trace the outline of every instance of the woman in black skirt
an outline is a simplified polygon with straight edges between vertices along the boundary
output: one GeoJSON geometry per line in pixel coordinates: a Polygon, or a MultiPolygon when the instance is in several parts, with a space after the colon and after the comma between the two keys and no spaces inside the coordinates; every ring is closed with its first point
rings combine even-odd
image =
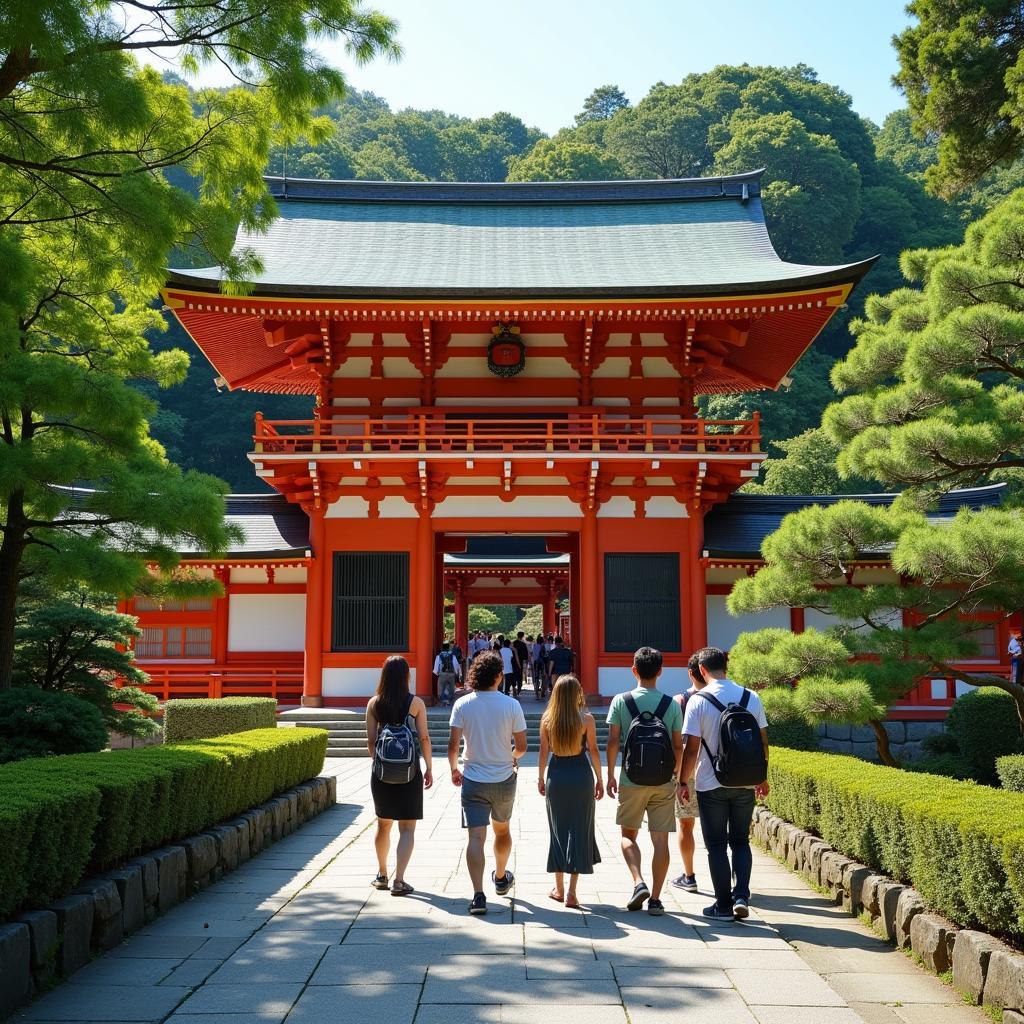
{"type": "Polygon", "coordinates": [[[372,884],[378,889],[385,890],[389,888],[387,859],[389,854],[392,825],[398,820],[399,832],[396,869],[390,889],[393,896],[404,896],[415,891],[405,880],[405,872],[413,852],[416,821],[423,819],[423,790],[432,787],[432,757],[426,710],[423,700],[409,692],[410,669],[406,659],[392,655],[384,663],[376,694],[369,701],[366,712],[367,744],[370,755],[374,755],[379,729],[384,725],[407,725],[418,737],[420,753],[425,763],[425,772],[417,762],[415,775],[409,782],[397,784],[381,782],[371,770],[371,789],[377,820],[375,847],[378,860],[378,873],[372,884]]]}
{"type": "Polygon", "coordinates": [[[603,798],[604,792],[594,716],[587,712],[582,687],[576,675],[567,674],[559,677],[553,686],[550,701],[541,721],[538,790],[546,799],[550,838],[547,871],[555,875],[555,886],[549,894],[550,898],[570,908],[579,908],[577,886],[579,874],[591,874],[600,858],[595,835],[595,802],[603,798]],[[567,889],[564,881],[567,873],[569,877],[567,889]]]}

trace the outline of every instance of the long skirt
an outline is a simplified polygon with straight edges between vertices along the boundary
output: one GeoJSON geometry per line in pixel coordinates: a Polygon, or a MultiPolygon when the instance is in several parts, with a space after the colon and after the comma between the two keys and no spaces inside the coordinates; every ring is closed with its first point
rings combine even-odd
{"type": "Polygon", "coordinates": [[[574,756],[552,756],[549,762],[546,783],[546,800],[550,837],[547,872],[593,874],[594,865],[601,861],[595,838],[595,782],[590,762],[585,753],[574,756]]]}

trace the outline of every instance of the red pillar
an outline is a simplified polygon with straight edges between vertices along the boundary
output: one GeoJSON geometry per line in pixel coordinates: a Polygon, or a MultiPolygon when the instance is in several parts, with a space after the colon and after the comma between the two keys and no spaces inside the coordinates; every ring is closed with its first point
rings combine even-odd
{"type": "Polygon", "coordinates": [[[463,580],[456,578],[454,582],[455,602],[455,640],[461,646],[464,656],[468,656],[468,605],[463,580]]]}
{"type": "Polygon", "coordinates": [[[230,567],[217,568],[215,575],[223,588],[223,594],[214,600],[214,618],[212,656],[216,665],[226,664],[228,641],[230,589],[230,567]]]}
{"type": "Polygon", "coordinates": [[[309,511],[310,524],[309,543],[312,556],[307,571],[307,599],[302,706],[319,707],[323,706],[322,689],[322,670],[324,641],[323,632],[324,612],[323,605],[326,574],[325,562],[327,555],[325,548],[325,508],[319,507],[309,511]]]}
{"type": "Polygon", "coordinates": [[[415,642],[416,694],[426,699],[433,695],[432,677],[435,618],[433,612],[435,559],[431,519],[429,508],[421,508],[419,514],[416,556],[416,598],[413,608],[413,621],[415,625],[415,642]]]}
{"type": "Polygon", "coordinates": [[[543,629],[546,636],[557,632],[557,592],[555,584],[549,582],[547,585],[547,593],[542,605],[543,629]]]}
{"type": "Polygon", "coordinates": [[[598,560],[598,546],[596,509],[587,507],[584,511],[580,534],[579,611],[578,619],[580,632],[578,642],[580,661],[579,670],[584,692],[589,695],[598,695],[598,659],[600,647],[600,615],[599,606],[600,584],[600,568],[598,560]]]}
{"type": "Polygon", "coordinates": [[[685,643],[690,653],[707,646],[707,604],[706,571],[702,562],[703,546],[703,509],[690,507],[688,542],[686,550],[684,570],[688,585],[687,589],[688,599],[686,603],[689,608],[688,614],[684,612],[683,622],[690,624],[685,643]]]}

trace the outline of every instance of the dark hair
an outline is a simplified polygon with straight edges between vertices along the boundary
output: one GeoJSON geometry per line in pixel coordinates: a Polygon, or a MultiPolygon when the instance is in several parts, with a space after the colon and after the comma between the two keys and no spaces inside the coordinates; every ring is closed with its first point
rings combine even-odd
{"type": "Polygon", "coordinates": [[[503,663],[501,657],[493,652],[482,652],[471,662],[467,680],[468,687],[475,691],[492,689],[503,677],[503,663]]]}
{"type": "Polygon", "coordinates": [[[502,639],[501,644],[502,642],[502,647],[511,647],[511,642],[507,637],[502,639]]]}
{"type": "Polygon", "coordinates": [[[400,656],[389,656],[383,664],[376,694],[377,701],[374,708],[373,715],[379,723],[397,723],[404,717],[406,701],[409,693],[410,668],[406,659],[400,656]]]}
{"type": "Polygon", "coordinates": [[[564,643],[563,639],[560,635],[555,637],[554,642],[555,645],[563,645],[564,643]]]}
{"type": "Polygon", "coordinates": [[[449,641],[445,640],[442,644],[442,650],[447,650],[451,647],[449,641]]]}
{"type": "Polygon", "coordinates": [[[524,632],[520,630],[517,634],[517,639],[523,639],[524,637],[524,632]]]}
{"type": "Polygon", "coordinates": [[[650,680],[656,678],[662,669],[663,657],[660,651],[649,646],[645,646],[638,649],[634,655],[634,665],[640,678],[644,680],[650,680]]]}
{"type": "Polygon", "coordinates": [[[727,656],[722,650],[714,647],[705,647],[695,653],[694,658],[696,659],[698,666],[703,668],[710,672],[725,672],[727,663],[727,656]]]}
{"type": "Polygon", "coordinates": [[[697,654],[692,654],[688,660],[687,667],[689,674],[696,680],[703,682],[703,679],[700,672],[697,654]]]}

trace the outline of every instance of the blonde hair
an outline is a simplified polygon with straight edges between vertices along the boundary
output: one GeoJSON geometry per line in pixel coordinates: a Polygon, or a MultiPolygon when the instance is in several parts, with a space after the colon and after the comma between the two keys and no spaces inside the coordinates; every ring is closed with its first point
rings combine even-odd
{"type": "Polygon", "coordinates": [[[559,677],[553,687],[549,703],[541,719],[541,729],[545,731],[552,753],[558,756],[571,756],[581,752],[581,735],[583,727],[583,710],[585,706],[585,697],[579,680],[575,675],[567,674],[559,677]]]}

